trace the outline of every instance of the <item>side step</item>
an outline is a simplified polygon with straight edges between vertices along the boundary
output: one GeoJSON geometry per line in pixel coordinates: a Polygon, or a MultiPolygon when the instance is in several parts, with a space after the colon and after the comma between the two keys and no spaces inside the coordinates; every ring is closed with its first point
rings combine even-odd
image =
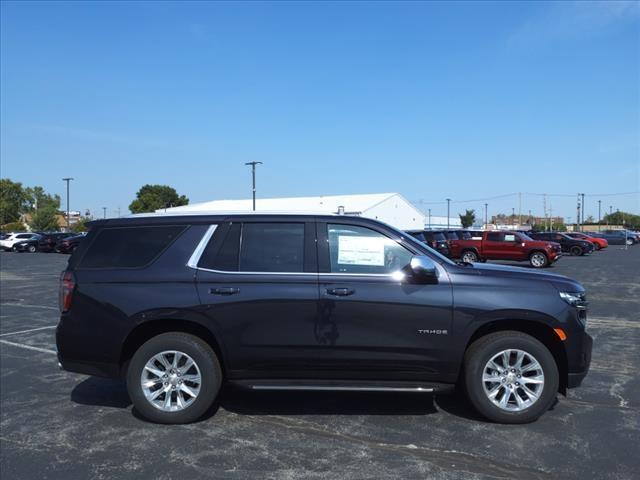
{"type": "Polygon", "coordinates": [[[287,390],[316,391],[350,391],[373,392],[395,392],[440,393],[453,390],[454,385],[450,384],[445,384],[424,382],[353,380],[269,380],[258,379],[253,380],[230,380],[230,383],[237,386],[254,390],[287,390]]]}

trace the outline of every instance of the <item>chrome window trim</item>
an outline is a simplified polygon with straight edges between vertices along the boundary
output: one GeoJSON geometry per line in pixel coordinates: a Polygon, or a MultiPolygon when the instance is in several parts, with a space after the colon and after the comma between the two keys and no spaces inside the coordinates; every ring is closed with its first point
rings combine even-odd
{"type": "Polygon", "coordinates": [[[198,264],[199,260],[214,233],[218,226],[217,224],[211,224],[208,228],[189,259],[186,266],[193,269],[199,269],[198,264]]]}
{"type": "Polygon", "coordinates": [[[337,272],[333,273],[327,272],[270,272],[240,271],[227,271],[198,267],[198,263],[205,249],[212,237],[218,226],[217,224],[211,224],[208,228],[189,259],[186,266],[193,269],[219,274],[234,275],[255,275],[304,276],[308,276],[312,275],[321,277],[334,276],[363,277],[373,277],[375,278],[384,277],[397,281],[394,277],[394,273],[384,274],[347,273],[343,272],[337,272]]]}

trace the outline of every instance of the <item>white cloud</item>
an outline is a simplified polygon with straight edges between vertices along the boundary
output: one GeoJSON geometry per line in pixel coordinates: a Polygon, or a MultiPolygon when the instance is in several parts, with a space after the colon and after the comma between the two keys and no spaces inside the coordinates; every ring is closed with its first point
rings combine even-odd
{"type": "Polygon", "coordinates": [[[608,1],[577,1],[549,3],[539,14],[531,18],[515,30],[508,39],[508,46],[512,48],[536,48],[563,41],[571,41],[598,34],[614,26],[630,23],[637,23],[640,19],[640,2],[634,1],[610,0],[608,1]]]}

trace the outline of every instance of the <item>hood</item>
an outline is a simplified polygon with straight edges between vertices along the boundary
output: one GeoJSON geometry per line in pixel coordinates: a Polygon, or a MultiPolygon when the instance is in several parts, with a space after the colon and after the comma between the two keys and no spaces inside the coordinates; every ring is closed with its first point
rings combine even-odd
{"type": "Polygon", "coordinates": [[[474,271],[483,276],[491,276],[508,277],[536,281],[546,281],[550,282],[560,291],[584,292],[584,287],[578,282],[568,277],[562,275],[534,270],[530,268],[493,264],[485,264],[475,263],[471,266],[463,267],[474,271]]]}

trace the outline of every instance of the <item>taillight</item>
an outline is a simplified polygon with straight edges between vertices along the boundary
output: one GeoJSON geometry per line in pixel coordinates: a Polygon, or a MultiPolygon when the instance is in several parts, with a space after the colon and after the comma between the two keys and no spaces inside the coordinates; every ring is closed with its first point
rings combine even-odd
{"type": "Polygon", "coordinates": [[[60,281],[60,285],[59,304],[61,312],[64,313],[68,311],[71,306],[72,298],[75,287],[75,279],[73,273],[69,271],[64,271],[61,276],[60,281]]]}

